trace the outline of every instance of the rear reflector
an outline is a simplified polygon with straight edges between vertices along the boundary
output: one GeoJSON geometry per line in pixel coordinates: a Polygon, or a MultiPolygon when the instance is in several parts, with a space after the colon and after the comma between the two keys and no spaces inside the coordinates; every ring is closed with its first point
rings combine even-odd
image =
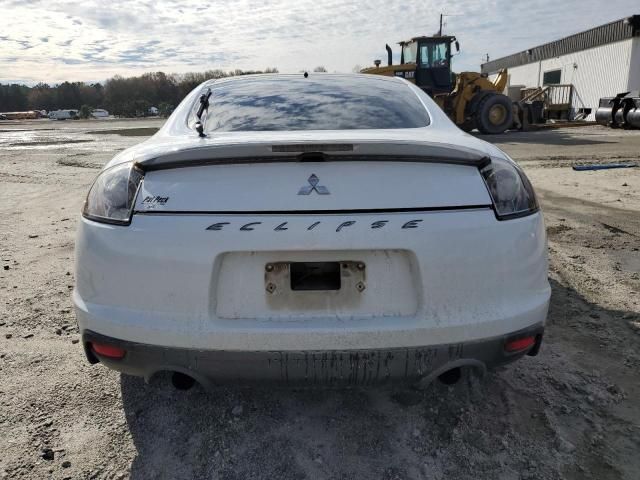
{"type": "Polygon", "coordinates": [[[525,337],[508,341],[505,345],[505,351],[510,352],[515,352],[523,350],[528,348],[535,343],[535,337],[533,336],[525,337]]]}
{"type": "Polygon", "coordinates": [[[117,359],[123,358],[126,352],[124,349],[111,345],[92,342],[91,345],[93,351],[97,354],[106,357],[117,359]]]}

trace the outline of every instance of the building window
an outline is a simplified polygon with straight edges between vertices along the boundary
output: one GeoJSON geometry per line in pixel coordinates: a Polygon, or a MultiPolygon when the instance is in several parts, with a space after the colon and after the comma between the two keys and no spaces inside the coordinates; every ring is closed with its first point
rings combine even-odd
{"type": "Polygon", "coordinates": [[[561,83],[561,69],[557,69],[559,70],[553,70],[545,72],[544,71],[543,78],[543,85],[557,85],[561,83]]]}

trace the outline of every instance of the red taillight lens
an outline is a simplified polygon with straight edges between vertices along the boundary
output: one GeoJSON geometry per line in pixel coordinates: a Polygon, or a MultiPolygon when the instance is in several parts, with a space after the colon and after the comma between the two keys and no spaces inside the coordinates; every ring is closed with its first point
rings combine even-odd
{"type": "Polygon", "coordinates": [[[528,337],[520,338],[508,341],[505,345],[505,351],[510,352],[515,352],[523,350],[528,348],[532,346],[535,342],[535,337],[531,336],[528,337]]]}
{"type": "Polygon", "coordinates": [[[123,358],[126,352],[124,349],[111,345],[92,342],[91,346],[94,352],[99,355],[110,358],[119,359],[123,358]]]}

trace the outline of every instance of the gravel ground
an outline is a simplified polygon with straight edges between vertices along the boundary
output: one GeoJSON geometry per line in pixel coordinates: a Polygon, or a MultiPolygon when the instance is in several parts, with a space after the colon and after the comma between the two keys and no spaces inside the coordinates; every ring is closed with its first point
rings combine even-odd
{"type": "Polygon", "coordinates": [[[71,306],[74,230],[84,196],[99,167],[118,151],[150,135],[160,121],[2,122],[0,130],[0,478],[62,478],[361,479],[638,479],[640,458],[640,168],[577,173],[569,168],[573,163],[639,160],[640,134],[589,127],[503,135],[490,138],[519,160],[536,186],[543,205],[549,236],[550,274],[553,293],[546,338],[540,355],[492,372],[484,378],[467,377],[451,388],[436,383],[424,392],[396,387],[324,391],[223,388],[207,394],[197,387],[187,392],[174,391],[163,377],[151,384],[85,363],[71,306]]]}

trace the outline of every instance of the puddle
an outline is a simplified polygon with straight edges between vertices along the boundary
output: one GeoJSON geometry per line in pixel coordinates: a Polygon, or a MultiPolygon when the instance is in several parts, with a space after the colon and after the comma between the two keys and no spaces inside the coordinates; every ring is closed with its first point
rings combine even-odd
{"type": "Polygon", "coordinates": [[[123,136],[150,136],[156,133],[159,129],[155,127],[141,127],[139,128],[113,129],[111,130],[101,130],[89,131],[85,133],[90,134],[105,135],[108,134],[115,134],[123,136]]]}
{"type": "Polygon", "coordinates": [[[12,147],[42,146],[64,144],[71,144],[92,142],[95,140],[87,140],[89,139],[82,140],[78,139],[78,140],[65,139],[63,140],[54,140],[32,141],[22,142],[8,143],[7,146],[12,147]]]}
{"type": "MultiPolygon", "coordinates": [[[[33,129],[0,129],[0,133],[5,133],[24,132],[32,132],[35,130],[33,129]]],[[[37,131],[51,131],[56,130],[53,128],[38,128],[37,131]]]]}
{"type": "Polygon", "coordinates": [[[69,166],[74,167],[85,168],[100,169],[104,165],[78,159],[67,158],[65,159],[61,159],[56,161],[57,164],[64,166],[69,166]]]}

